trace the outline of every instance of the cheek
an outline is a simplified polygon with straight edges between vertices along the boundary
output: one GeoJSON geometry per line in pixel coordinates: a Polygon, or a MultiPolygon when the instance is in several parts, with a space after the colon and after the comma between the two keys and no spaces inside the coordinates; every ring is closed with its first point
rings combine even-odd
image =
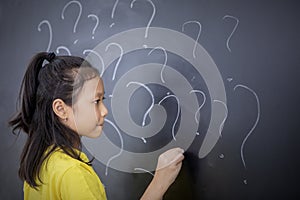
{"type": "Polygon", "coordinates": [[[81,109],[75,114],[75,121],[77,126],[79,130],[79,131],[85,129],[89,129],[89,127],[97,125],[96,124],[97,120],[97,116],[96,111],[94,107],[95,106],[86,106],[81,109]]]}
{"type": "Polygon", "coordinates": [[[97,121],[99,121],[101,115],[100,108],[100,104],[96,106],[95,106],[94,110],[94,114],[96,118],[97,121]]]}

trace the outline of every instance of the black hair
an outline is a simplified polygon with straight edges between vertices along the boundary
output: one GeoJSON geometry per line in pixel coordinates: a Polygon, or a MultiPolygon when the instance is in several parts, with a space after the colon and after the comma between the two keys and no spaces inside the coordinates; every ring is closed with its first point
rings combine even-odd
{"type": "MultiPolygon", "coordinates": [[[[61,149],[70,156],[81,161],[80,154],[75,149],[81,150],[81,143],[80,136],[73,130],[64,125],[59,118],[54,112],[52,108],[52,104],[55,99],[62,99],[66,105],[71,106],[74,102],[85,81],[93,78],[99,76],[99,72],[94,68],[83,58],[74,56],[55,56],[55,53],[40,52],[33,56],[24,75],[20,90],[18,104],[18,109],[14,117],[9,121],[9,125],[13,127],[12,134],[19,135],[20,131],[25,132],[28,136],[20,158],[20,162],[19,175],[22,180],[27,182],[31,187],[36,188],[39,186],[37,179],[42,183],[39,174],[43,161],[57,148],[61,149]],[[45,153],[49,147],[53,147],[46,153],[45,153]],[[49,63],[44,64],[45,60],[49,63]]],[[[85,163],[90,164],[91,161],[85,163]]]]}

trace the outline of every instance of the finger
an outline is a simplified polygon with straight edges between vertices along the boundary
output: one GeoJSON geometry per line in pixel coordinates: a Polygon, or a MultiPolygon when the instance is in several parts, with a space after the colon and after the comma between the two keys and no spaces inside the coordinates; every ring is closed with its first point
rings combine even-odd
{"type": "Polygon", "coordinates": [[[180,171],[180,170],[182,166],[182,162],[179,162],[176,166],[178,171],[180,171]]]}
{"type": "Polygon", "coordinates": [[[172,150],[176,151],[178,153],[184,153],[184,150],[182,148],[178,147],[177,147],[172,150]]]}
{"type": "Polygon", "coordinates": [[[175,158],[173,159],[171,163],[175,163],[175,165],[178,165],[176,164],[181,163],[184,158],[184,155],[182,153],[178,153],[180,154],[177,154],[175,158]]]}
{"type": "Polygon", "coordinates": [[[176,161],[176,165],[181,164],[184,159],[185,158],[183,154],[182,153],[176,161]]]}

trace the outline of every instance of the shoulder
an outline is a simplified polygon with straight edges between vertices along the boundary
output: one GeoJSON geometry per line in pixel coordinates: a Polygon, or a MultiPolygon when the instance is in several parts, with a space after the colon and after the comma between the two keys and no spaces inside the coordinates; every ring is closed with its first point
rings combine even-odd
{"type": "MultiPolygon", "coordinates": [[[[62,169],[67,170],[68,168],[84,164],[85,166],[86,164],[81,161],[74,158],[68,155],[61,150],[60,149],[56,149],[46,158],[45,162],[45,166],[48,168],[52,168],[50,169],[55,170],[62,169]]],[[[87,160],[86,156],[82,156],[84,161],[88,161],[87,160]]],[[[85,153],[81,153],[82,155],[85,153]]]]}
{"type": "Polygon", "coordinates": [[[74,158],[70,156],[64,152],[60,149],[55,149],[46,159],[43,164],[43,166],[44,170],[48,173],[54,173],[57,175],[63,175],[66,171],[71,170],[71,171],[75,169],[91,171],[92,167],[85,163],[83,163],[89,161],[87,157],[83,152],[77,151],[81,158],[84,162],[74,158]]]}
{"type": "MultiPolygon", "coordinates": [[[[106,199],[105,195],[105,191],[103,186],[98,176],[95,172],[92,167],[87,164],[83,162],[73,158],[65,153],[61,150],[54,150],[45,161],[45,171],[50,179],[56,183],[57,190],[59,190],[62,197],[64,196],[71,200],[70,196],[74,197],[74,199],[82,199],[78,197],[91,197],[88,199],[99,199],[97,197],[104,197],[102,199],[106,199]]],[[[80,151],[80,156],[82,160],[87,161],[89,160],[84,153],[80,151]]]]}

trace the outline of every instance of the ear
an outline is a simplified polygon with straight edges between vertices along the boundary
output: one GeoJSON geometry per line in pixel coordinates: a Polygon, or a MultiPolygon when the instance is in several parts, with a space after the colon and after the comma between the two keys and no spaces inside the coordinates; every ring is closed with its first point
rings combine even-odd
{"type": "Polygon", "coordinates": [[[55,114],[62,120],[67,121],[68,119],[69,111],[68,107],[63,100],[59,99],[55,99],[52,104],[52,108],[55,114]]]}

